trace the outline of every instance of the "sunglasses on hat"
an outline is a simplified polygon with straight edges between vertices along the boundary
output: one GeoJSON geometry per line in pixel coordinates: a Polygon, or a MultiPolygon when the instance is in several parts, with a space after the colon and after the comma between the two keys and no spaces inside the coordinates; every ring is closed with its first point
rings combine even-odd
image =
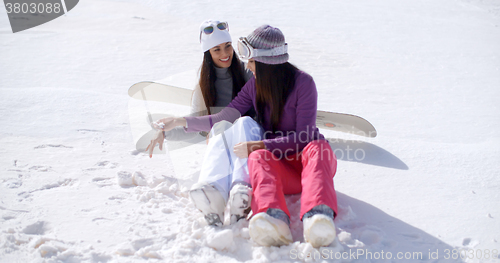
{"type": "Polygon", "coordinates": [[[202,33],[209,35],[213,33],[215,29],[216,28],[222,31],[223,30],[229,30],[229,27],[227,22],[218,22],[217,24],[213,24],[205,27],[200,30],[200,41],[201,43],[201,39],[202,33]]]}

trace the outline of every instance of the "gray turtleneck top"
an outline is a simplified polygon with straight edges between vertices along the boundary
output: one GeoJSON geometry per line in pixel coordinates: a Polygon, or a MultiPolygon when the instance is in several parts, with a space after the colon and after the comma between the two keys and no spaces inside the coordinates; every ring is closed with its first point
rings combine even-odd
{"type": "Polygon", "coordinates": [[[233,83],[231,75],[228,68],[215,68],[216,76],[215,87],[217,96],[215,106],[218,107],[224,107],[228,105],[232,100],[232,95],[233,83]]]}

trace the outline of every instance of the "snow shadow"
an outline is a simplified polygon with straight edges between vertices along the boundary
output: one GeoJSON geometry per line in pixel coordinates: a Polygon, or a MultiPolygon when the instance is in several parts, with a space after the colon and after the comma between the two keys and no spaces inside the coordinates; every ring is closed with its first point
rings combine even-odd
{"type": "Polygon", "coordinates": [[[338,160],[368,164],[378,166],[403,170],[408,170],[409,168],[403,161],[384,149],[370,143],[356,140],[348,140],[333,138],[327,138],[332,148],[336,155],[338,160]]]}
{"type": "Polygon", "coordinates": [[[339,214],[335,220],[336,226],[338,229],[338,238],[344,248],[344,251],[349,253],[364,254],[358,257],[352,262],[377,262],[376,257],[384,257],[392,260],[408,262],[425,262],[429,261],[434,262],[464,262],[454,249],[460,249],[445,243],[441,240],[429,234],[394,217],[371,205],[362,201],[341,193],[337,191],[338,202],[339,206],[339,214]]]}

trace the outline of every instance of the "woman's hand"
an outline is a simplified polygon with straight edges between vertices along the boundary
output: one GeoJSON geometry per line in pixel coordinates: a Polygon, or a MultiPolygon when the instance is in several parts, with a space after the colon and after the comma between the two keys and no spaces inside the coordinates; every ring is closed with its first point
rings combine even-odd
{"type": "Polygon", "coordinates": [[[149,154],[150,158],[152,158],[153,151],[157,144],[159,144],[159,149],[162,150],[163,146],[164,136],[163,132],[165,131],[169,131],[176,127],[177,126],[183,126],[185,127],[187,122],[185,118],[184,118],[167,117],[159,120],[156,122],[152,124],[154,128],[158,130],[155,136],[151,141],[147,148],[146,147],[146,151],[149,151],[149,154]]]}
{"type": "Polygon", "coordinates": [[[156,122],[152,124],[155,129],[163,131],[169,131],[178,126],[186,126],[186,119],[181,117],[182,118],[171,117],[167,117],[162,119],[161,119],[156,122]]]}
{"type": "Polygon", "coordinates": [[[234,151],[235,155],[239,158],[248,158],[251,152],[261,149],[265,149],[265,145],[263,141],[250,141],[248,142],[243,142],[239,143],[234,146],[234,151]]]}
{"type": "Polygon", "coordinates": [[[149,149],[149,157],[152,158],[153,151],[157,144],[159,144],[159,149],[162,150],[163,146],[164,139],[164,135],[162,130],[158,130],[155,136],[151,141],[146,150],[147,152],[149,149]]]}

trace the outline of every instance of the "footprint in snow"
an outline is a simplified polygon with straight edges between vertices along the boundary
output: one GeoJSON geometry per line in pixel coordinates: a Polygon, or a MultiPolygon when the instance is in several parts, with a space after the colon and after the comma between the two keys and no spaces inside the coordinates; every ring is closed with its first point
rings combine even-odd
{"type": "Polygon", "coordinates": [[[22,213],[29,213],[30,211],[25,210],[21,210],[11,209],[0,206],[0,210],[3,210],[2,214],[2,219],[5,221],[16,219],[19,214],[22,213]]]}
{"type": "Polygon", "coordinates": [[[112,196],[107,199],[112,201],[115,200],[119,201],[124,200],[128,197],[117,195],[116,196],[112,196]]]}
{"type": "Polygon", "coordinates": [[[29,191],[30,192],[22,192],[17,195],[21,196],[30,197],[33,192],[48,190],[64,186],[70,186],[74,184],[77,180],[67,178],[56,182],[44,185],[41,187],[37,189],[29,191]]]}
{"type": "Polygon", "coordinates": [[[95,133],[101,133],[103,132],[99,130],[85,129],[81,129],[77,130],[77,131],[82,134],[95,133]]]}
{"type": "Polygon", "coordinates": [[[416,240],[420,238],[420,235],[416,234],[409,233],[407,234],[400,234],[403,236],[410,239],[416,240]]]}
{"type": "Polygon", "coordinates": [[[45,166],[37,165],[38,166],[33,166],[28,169],[30,170],[34,170],[38,172],[47,172],[52,170],[53,169],[49,166],[45,166]]]}
{"type": "Polygon", "coordinates": [[[13,189],[18,188],[22,186],[22,182],[21,179],[17,178],[11,178],[3,180],[3,186],[5,186],[7,188],[13,189]]]}
{"type": "Polygon", "coordinates": [[[3,215],[2,218],[4,221],[8,221],[9,220],[14,219],[17,217],[13,214],[5,214],[7,215],[3,215]]]}
{"type": "Polygon", "coordinates": [[[464,238],[462,242],[462,245],[465,247],[475,247],[479,242],[474,240],[471,238],[464,238]]]}
{"type": "Polygon", "coordinates": [[[7,171],[16,172],[25,172],[27,171],[23,168],[25,168],[29,165],[27,164],[25,164],[17,160],[14,160],[13,163],[14,169],[7,169],[7,171]]]}
{"type": "Polygon", "coordinates": [[[48,223],[44,221],[38,221],[25,227],[22,231],[24,234],[33,235],[43,235],[49,230],[50,230],[48,223]]]}
{"type": "Polygon", "coordinates": [[[131,153],[130,154],[135,156],[140,154],[143,153],[147,153],[145,151],[133,150],[129,152],[131,153]]]}
{"type": "Polygon", "coordinates": [[[24,164],[23,162],[18,160],[14,160],[13,162],[13,166],[20,168],[24,168],[28,166],[28,164],[24,164]]]}
{"type": "Polygon", "coordinates": [[[113,178],[107,177],[95,177],[97,178],[93,178],[92,181],[93,183],[100,187],[104,187],[113,185],[114,183],[113,178]]]}
{"type": "Polygon", "coordinates": [[[113,169],[117,167],[118,165],[118,163],[111,162],[107,161],[102,161],[100,162],[99,162],[94,165],[96,167],[93,167],[85,169],[87,171],[92,171],[104,169],[113,169]]]}
{"type": "Polygon", "coordinates": [[[110,219],[102,217],[100,217],[92,219],[92,222],[97,223],[95,224],[100,225],[101,222],[108,222],[113,220],[111,219],[110,219]]]}
{"type": "Polygon", "coordinates": [[[35,149],[50,148],[72,148],[74,147],[68,146],[67,146],[60,144],[54,145],[56,144],[42,144],[44,145],[40,145],[33,148],[35,149]]]}

